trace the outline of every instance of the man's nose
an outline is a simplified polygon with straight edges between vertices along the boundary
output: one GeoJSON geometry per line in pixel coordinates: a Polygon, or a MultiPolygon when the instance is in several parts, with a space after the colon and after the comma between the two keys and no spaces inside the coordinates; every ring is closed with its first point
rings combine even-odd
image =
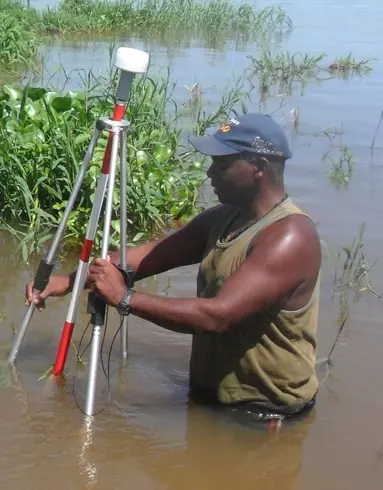
{"type": "Polygon", "coordinates": [[[211,179],[216,172],[216,166],[213,162],[208,169],[206,173],[207,173],[207,177],[211,179]]]}

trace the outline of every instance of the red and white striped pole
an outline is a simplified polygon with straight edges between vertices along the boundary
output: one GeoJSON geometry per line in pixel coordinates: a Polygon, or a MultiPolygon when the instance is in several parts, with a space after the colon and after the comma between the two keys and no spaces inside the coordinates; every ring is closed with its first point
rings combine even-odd
{"type": "MultiPolygon", "coordinates": [[[[109,176],[112,146],[113,139],[117,131],[110,130],[107,145],[105,152],[102,166],[90,219],[87,229],[86,236],[82,249],[66,320],[64,324],[61,338],[53,370],[53,375],[58,376],[62,375],[65,365],[75,323],[77,316],[81,296],[86,280],[89,261],[98,224],[109,176]]],[[[125,111],[134,75],[140,73],[144,73],[147,71],[149,62],[149,55],[145,52],[129,48],[118,48],[114,65],[121,70],[121,74],[116,95],[117,102],[115,106],[112,121],[117,122],[122,121],[125,111]]]]}

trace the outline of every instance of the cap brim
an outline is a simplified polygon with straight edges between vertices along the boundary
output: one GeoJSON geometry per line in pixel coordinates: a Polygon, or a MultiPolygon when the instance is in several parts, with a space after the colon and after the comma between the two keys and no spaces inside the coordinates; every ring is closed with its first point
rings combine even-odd
{"type": "Polygon", "coordinates": [[[213,136],[198,136],[200,137],[189,138],[190,144],[199,152],[206,155],[213,156],[229,155],[236,154],[240,153],[240,151],[227,145],[226,145],[213,136]]]}

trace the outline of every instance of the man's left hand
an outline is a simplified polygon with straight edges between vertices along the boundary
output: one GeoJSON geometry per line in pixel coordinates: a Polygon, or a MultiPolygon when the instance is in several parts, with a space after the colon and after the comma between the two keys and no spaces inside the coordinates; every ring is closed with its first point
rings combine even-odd
{"type": "Polygon", "coordinates": [[[92,290],[108,304],[112,306],[118,305],[122,299],[127,289],[123,276],[119,270],[108,260],[98,258],[90,265],[88,273],[88,281],[92,290]]]}

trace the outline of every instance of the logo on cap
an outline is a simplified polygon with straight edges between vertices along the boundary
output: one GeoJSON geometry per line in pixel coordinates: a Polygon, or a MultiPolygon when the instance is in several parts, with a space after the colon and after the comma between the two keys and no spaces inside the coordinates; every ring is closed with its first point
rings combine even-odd
{"type": "Polygon", "coordinates": [[[225,133],[230,131],[231,130],[231,126],[230,125],[226,123],[227,124],[223,124],[220,126],[220,130],[225,133]]]}

